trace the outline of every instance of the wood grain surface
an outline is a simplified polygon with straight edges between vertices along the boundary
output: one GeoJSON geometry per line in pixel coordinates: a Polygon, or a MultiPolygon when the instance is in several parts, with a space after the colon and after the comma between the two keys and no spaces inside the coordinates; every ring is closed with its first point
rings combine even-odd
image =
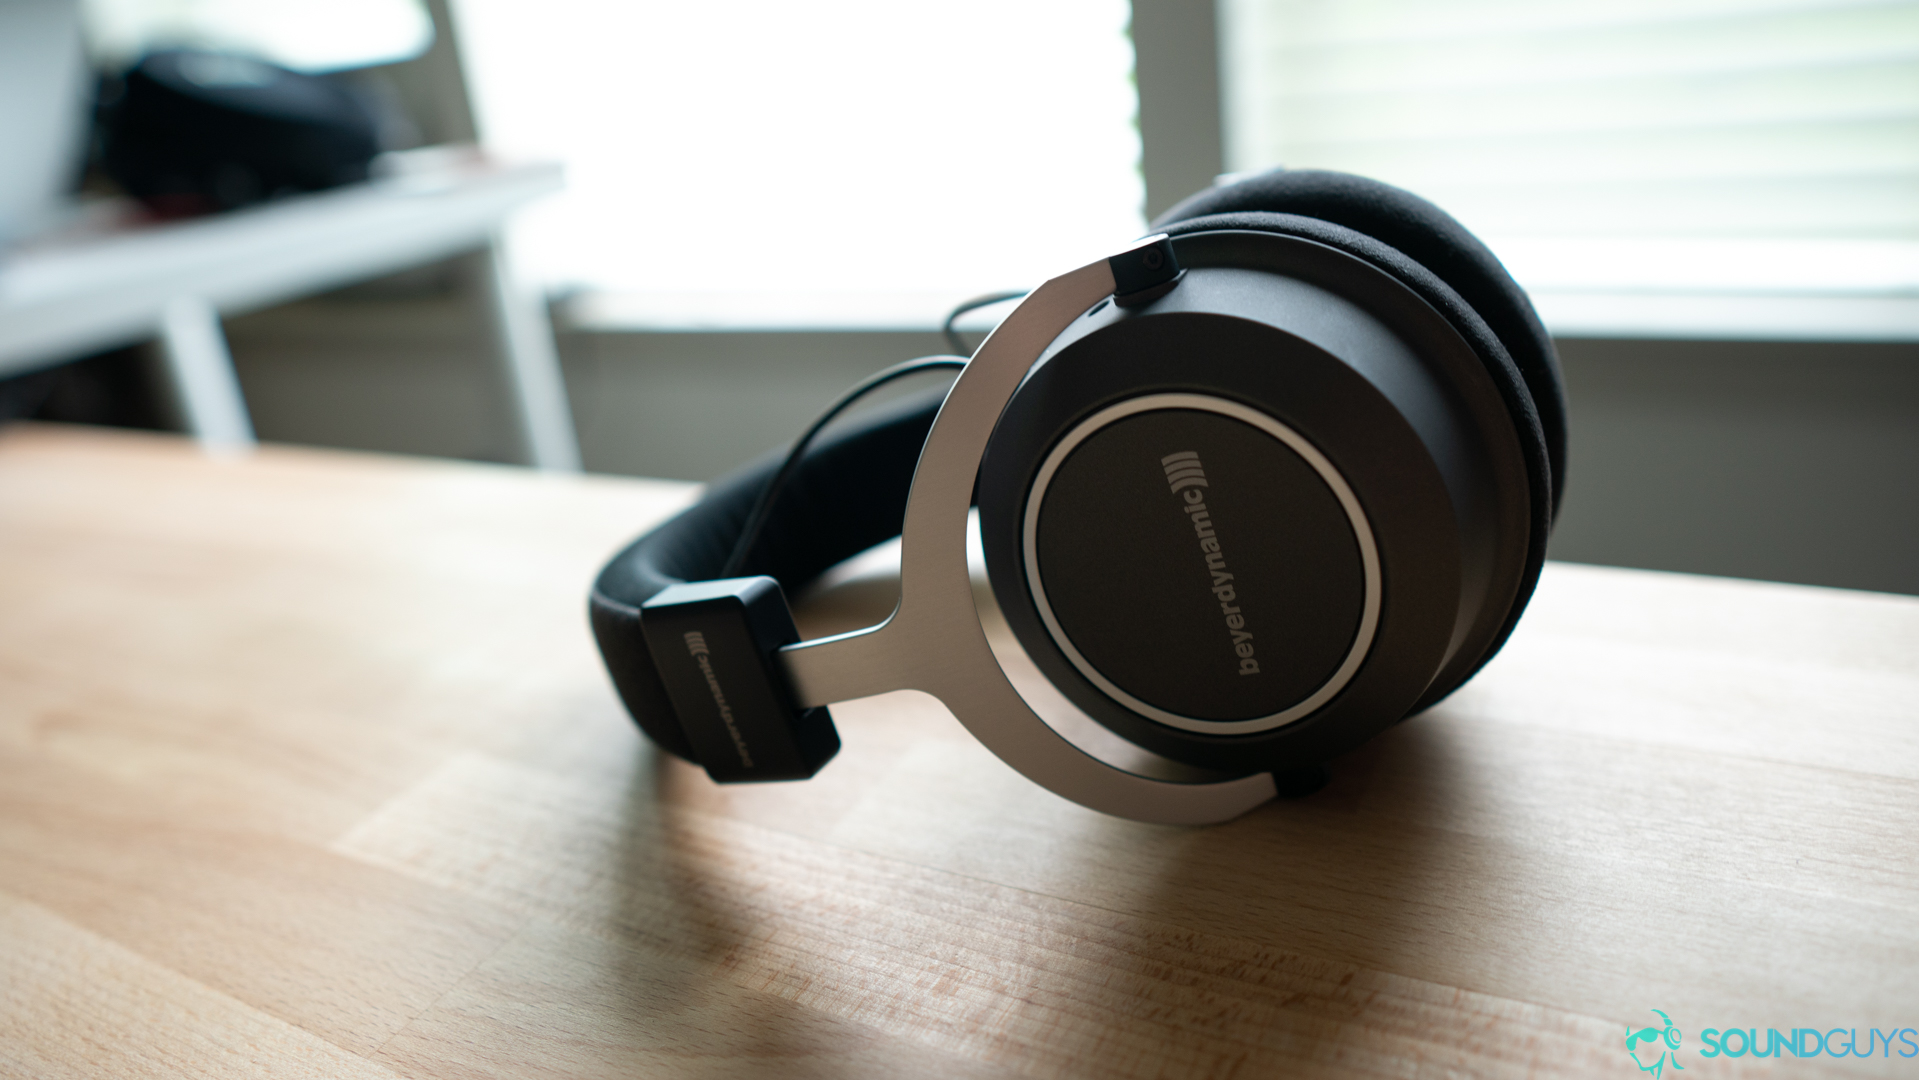
{"type": "MultiPolygon", "coordinates": [[[[1336,764],[1325,790],[1212,829],[1175,829],[1102,818],[1031,786],[978,747],[934,700],[905,692],[834,707],[847,748],[813,783],[723,789],[644,744],[612,695],[585,628],[585,587],[611,549],[694,497],[688,486],[278,448],[216,461],[171,438],[16,425],[0,433],[0,1075],[29,1077],[737,1077],[1640,1076],[1622,1036],[1664,1009],[1684,1033],[1675,1076],[1917,1076],[1919,1058],[1705,1059],[1700,1029],[1919,1029],[1919,599],[1554,564],[1506,652],[1464,691],[1336,764]]],[[[814,602],[813,619],[838,617],[850,591],[814,602]]]]}

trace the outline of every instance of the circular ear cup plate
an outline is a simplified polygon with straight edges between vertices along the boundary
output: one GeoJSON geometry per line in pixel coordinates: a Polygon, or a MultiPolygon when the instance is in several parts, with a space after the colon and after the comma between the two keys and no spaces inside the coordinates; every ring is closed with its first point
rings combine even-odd
{"type": "Polygon", "coordinates": [[[1152,394],[1111,405],[1080,423],[1052,449],[1035,478],[1024,516],[1025,571],[1039,616],[1069,661],[1108,696],[1143,716],[1188,731],[1233,735],[1268,730],[1309,716],[1345,687],[1367,655],[1378,625],[1381,591],[1380,560],[1370,524],[1348,482],[1319,450],[1277,419],[1234,401],[1198,394],[1152,394]]]}

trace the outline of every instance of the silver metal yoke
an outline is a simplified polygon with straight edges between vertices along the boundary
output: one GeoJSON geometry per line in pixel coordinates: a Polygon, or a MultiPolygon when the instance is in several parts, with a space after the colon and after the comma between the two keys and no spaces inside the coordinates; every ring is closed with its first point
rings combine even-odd
{"type": "Polygon", "coordinates": [[[873,627],[786,646],[780,654],[801,706],[823,705],[900,689],[918,689],[937,697],[982,744],[1016,771],[1056,794],[1102,813],[1146,822],[1194,825],[1227,821],[1277,796],[1274,780],[1267,772],[1221,782],[1187,783],[1150,778],[1114,767],[1085,753],[1047,725],[1019,693],[993,655],[974,600],[966,558],[969,504],[980,462],[998,418],[1027,373],[1046,348],[1082,314],[1116,288],[1109,264],[1103,259],[1048,281],[1024,300],[985,341],[949,392],[930,430],[915,472],[903,523],[900,602],[889,619],[873,627]]]}

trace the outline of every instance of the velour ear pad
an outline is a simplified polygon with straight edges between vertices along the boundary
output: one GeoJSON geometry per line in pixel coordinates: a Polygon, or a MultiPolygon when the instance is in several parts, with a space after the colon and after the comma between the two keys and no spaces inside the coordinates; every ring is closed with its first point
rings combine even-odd
{"type": "MultiPolygon", "coordinates": [[[[1449,321],[1479,358],[1509,410],[1527,472],[1532,510],[1528,548],[1519,588],[1501,628],[1482,655],[1457,678],[1431,687],[1412,712],[1423,710],[1463,684],[1501,648],[1526,607],[1541,572],[1556,507],[1557,482],[1563,474],[1563,419],[1561,454],[1555,458],[1529,386],[1501,341],[1478,311],[1432,271],[1379,239],[1322,219],[1286,213],[1247,211],[1214,214],[1161,225],[1161,231],[1173,235],[1223,230],[1261,231],[1319,242],[1366,261],[1399,280],[1449,321]]],[[[1550,369],[1553,390],[1557,390],[1557,367],[1550,369]]],[[[1552,357],[1548,341],[1545,356],[1552,357]]]]}
{"type": "MultiPolygon", "coordinates": [[[[944,397],[944,390],[909,397],[831,430],[812,446],[783,488],[742,568],[741,576],[772,575],[789,595],[832,566],[900,533],[918,456],[944,397]]],[[[603,659],[628,711],[649,737],[676,755],[698,764],[697,755],[679,724],[649,655],[640,626],[640,606],[659,591],[679,582],[709,580],[721,575],[757,498],[787,457],[783,449],[713,483],[699,503],[640,537],[609,562],[596,580],[589,601],[589,616],[603,659]]]]}
{"type": "MultiPolygon", "coordinates": [[[[1275,170],[1195,194],[1174,206],[1153,223],[1153,229],[1174,235],[1226,228],[1279,232],[1328,243],[1383,267],[1418,292],[1465,332],[1454,312],[1405,274],[1397,259],[1381,262],[1379,246],[1423,268],[1464,301],[1492,333],[1521,381],[1542,437],[1550,475],[1550,516],[1555,516],[1564,496],[1567,426],[1563,382],[1554,346],[1524,292],[1485,245],[1441,209],[1403,189],[1355,175],[1318,170],[1275,170]],[[1261,215],[1317,219],[1372,239],[1375,245],[1354,245],[1349,236],[1333,239],[1299,230],[1296,221],[1260,223],[1261,215]]],[[[1497,383],[1507,381],[1499,363],[1467,335],[1497,383]]],[[[1528,425],[1516,414],[1521,429],[1528,425]]]]}

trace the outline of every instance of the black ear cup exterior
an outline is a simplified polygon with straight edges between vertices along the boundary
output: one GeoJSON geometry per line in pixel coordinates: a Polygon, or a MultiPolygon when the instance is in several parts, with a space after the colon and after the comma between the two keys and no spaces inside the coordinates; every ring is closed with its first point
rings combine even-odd
{"type": "MultiPolygon", "coordinates": [[[[1224,215],[1271,214],[1315,221],[1349,230],[1372,250],[1355,253],[1373,259],[1381,248],[1414,264],[1444,283],[1492,332],[1522,380],[1545,439],[1555,511],[1565,485],[1566,413],[1562,376],[1552,342],[1523,290],[1482,242],[1443,210],[1411,192],[1368,178],[1332,171],[1278,169],[1199,192],[1175,205],[1154,222],[1153,229],[1177,235],[1212,228],[1251,228],[1285,232],[1287,227],[1271,220],[1195,221],[1224,215]]],[[[1342,241],[1314,237],[1340,247],[1342,241]]]]}
{"type": "Polygon", "coordinates": [[[1032,660],[1083,710],[1128,740],[1185,763],[1221,771],[1286,771],[1325,761],[1453,690],[1499,648],[1535,583],[1551,521],[1554,463],[1529,385],[1485,320],[1447,282],[1387,244],[1343,226],[1294,214],[1246,210],[1166,225],[1186,277],[1166,296],[1133,312],[1099,306],[1051,348],[1006,408],[981,467],[979,501],[989,570],[999,604],[1032,660]]]}
{"type": "Polygon", "coordinates": [[[1520,617],[1536,582],[1565,485],[1566,429],[1563,381],[1553,345],[1525,294],[1484,244],[1438,207],[1411,193],[1371,179],[1336,172],[1275,170],[1195,194],[1170,210],[1156,223],[1175,236],[1226,230],[1250,230],[1309,239],[1352,254],[1387,272],[1442,314],[1470,344],[1505,401],[1528,462],[1528,483],[1534,508],[1531,549],[1527,571],[1500,632],[1474,667],[1436,684],[1419,707],[1433,703],[1457,687],[1497,651],[1520,617]]]}

